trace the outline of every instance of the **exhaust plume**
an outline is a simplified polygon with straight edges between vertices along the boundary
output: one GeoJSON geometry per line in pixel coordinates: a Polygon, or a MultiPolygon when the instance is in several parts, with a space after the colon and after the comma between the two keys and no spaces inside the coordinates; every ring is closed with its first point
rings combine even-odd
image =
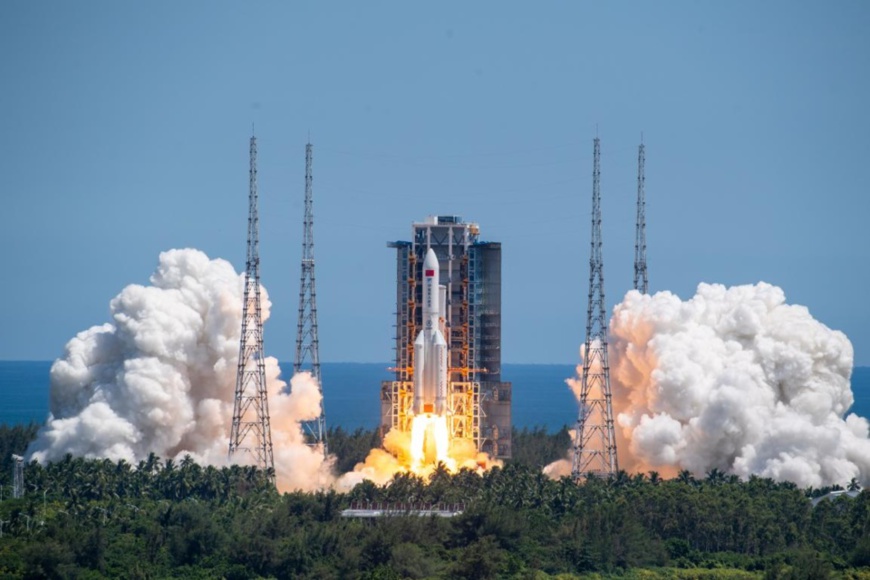
{"type": "MultiPolygon", "coordinates": [[[[226,260],[211,260],[199,250],[185,249],[163,252],[149,286],[128,285],[110,303],[111,322],[82,331],[67,344],[64,355],[53,364],[50,375],[50,416],[28,451],[29,458],[43,462],[59,459],[67,453],[90,458],[124,459],[133,465],[153,452],[164,458],[179,458],[189,454],[203,464],[225,465],[233,406],[240,338],[244,278],[226,260]]],[[[300,422],[320,414],[321,394],[309,373],[300,373],[291,379],[291,393],[287,393],[276,358],[266,357],[265,366],[278,489],[318,489],[331,485],[331,461],[325,461],[322,452],[305,444],[300,422]]],[[[271,304],[262,288],[262,317],[267,321],[271,304]]]]}
{"type": "Polygon", "coordinates": [[[615,308],[611,324],[613,404],[620,430],[617,435],[621,466],[634,471],[657,470],[668,476],[683,468],[699,476],[715,468],[745,478],[754,475],[793,482],[802,487],[844,484],[853,478],[870,485],[870,443],[867,420],[847,412],[853,402],[850,381],[854,351],[847,337],[815,320],[806,307],[787,304],[782,289],[765,283],[732,287],[701,283],[692,299],[682,301],[669,291],[646,296],[631,290],[615,308]]]}
{"type": "MultiPolygon", "coordinates": [[[[390,482],[395,474],[410,473],[426,480],[436,469],[440,462],[449,473],[455,473],[462,469],[467,469],[480,474],[497,467],[502,467],[503,463],[484,452],[479,452],[472,441],[458,438],[449,441],[446,457],[438,457],[433,441],[422,457],[415,457],[414,447],[412,443],[413,433],[393,428],[385,435],[382,448],[376,448],[371,450],[364,461],[356,465],[353,471],[340,475],[335,488],[345,493],[364,480],[369,480],[378,485],[384,485],[390,482]]],[[[440,418],[436,417],[431,420],[436,421],[440,418]]]]}

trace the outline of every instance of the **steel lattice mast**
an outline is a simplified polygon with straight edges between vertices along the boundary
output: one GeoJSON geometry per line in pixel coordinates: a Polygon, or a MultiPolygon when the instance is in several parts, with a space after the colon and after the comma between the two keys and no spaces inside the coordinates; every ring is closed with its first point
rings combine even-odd
{"type": "Polygon", "coordinates": [[[596,136],[594,143],[592,226],[589,288],[586,335],[581,383],[580,409],[574,442],[572,472],[572,477],[576,482],[582,475],[609,476],[618,472],[617,452],[615,444],[607,346],[607,322],[605,316],[605,305],[601,226],[600,187],[600,141],[596,136]]]}
{"type": "Polygon", "coordinates": [[[328,454],[328,447],[320,365],[316,301],[314,246],[313,226],[312,159],[312,146],[309,142],[306,146],[305,191],[303,229],[303,242],[295,361],[294,366],[294,374],[304,370],[309,370],[317,383],[321,393],[321,414],[313,420],[306,423],[306,428],[312,437],[315,445],[322,445],[324,454],[328,454]]]}
{"type": "Polygon", "coordinates": [[[264,364],[263,333],[261,310],[257,174],[256,159],[257,153],[256,138],[252,135],[250,143],[249,204],[246,265],[240,347],[233,417],[229,446],[230,459],[238,452],[254,455],[256,466],[270,473],[270,477],[274,480],[274,464],[264,364]]]}
{"type": "Polygon", "coordinates": [[[638,178],[637,211],[635,257],[634,272],[634,288],[643,294],[648,294],[648,277],[647,272],[645,218],[645,148],[642,142],[639,147],[638,156],[638,178]]]}

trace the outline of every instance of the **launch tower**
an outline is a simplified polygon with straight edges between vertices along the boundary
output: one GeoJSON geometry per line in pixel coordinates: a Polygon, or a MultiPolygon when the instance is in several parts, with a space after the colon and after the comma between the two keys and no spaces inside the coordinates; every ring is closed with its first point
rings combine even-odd
{"type": "Polygon", "coordinates": [[[587,322],[581,385],[580,409],[573,448],[572,477],[577,482],[583,475],[608,476],[615,474],[618,470],[617,452],[615,443],[607,347],[607,321],[605,315],[605,304],[602,250],[600,192],[600,141],[596,136],[594,143],[592,206],[592,232],[587,322]]]}
{"type": "Polygon", "coordinates": [[[646,250],[645,217],[645,192],[644,188],[645,184],[645,151],[644,144],[640,143],[638,153],[638,179],[636,235],[634,275],[634,288],[643,294],[648,294],[648,284],[646,250]]]}
{"type": "Polygon", "coordinates": [[[412,226],[412,241],[397,241],[387,244],[397,252],[397,299],[395,349],[395,379],[381,384],[381,429],[383,435],[392,428],[408,431],[413,413],[414,350],[415,340],[424,326],[423,299],[424,263],[429,248],[433,250],[437,258],[440,283],[443,287],[441,315],[448,352],[447,401],[449,412],[448,427],[451,437],[471,439],[478,449],[496,457],[507,458],[511,457],[511,383],[501,381],[501,243],[481,241],[478,224],[465,222],[460,216],[431,216],[412,226]]]}
{"type": "Polygon", "coordinates": [[[317,319],[313,225],[312,162],[312,146],[309,142],[306,146],[305,191],[303,229],[303,241],[298,318],[294,374],[307,369],[317,382],[321,395],[321,414],[313,420],[306,422],[305,426],[315,445],[321,445],[325,456],[328,452],[324,401],[322,397],[322,386],[317,319]]]}
{"type": "Polygon", "coordinates": [[[258,199],[256,158],[257,154],[256,138],[252,136],[250,140],[249,204],[246,263],[240,348],[232,425],[229,446],[230,459],[238,452],[252,455],[257,466],[274,476],[274,464],[264,364],[263,337],[260,284],[258,199]]]}

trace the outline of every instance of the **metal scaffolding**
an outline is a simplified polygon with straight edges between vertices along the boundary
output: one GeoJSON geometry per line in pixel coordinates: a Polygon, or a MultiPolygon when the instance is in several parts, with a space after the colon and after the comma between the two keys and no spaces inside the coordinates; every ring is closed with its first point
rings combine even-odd
{"type": "Polygon", "coordinates": [[[501,247],[499,243],[481,241],[478,224],[465,222],[458,216],[430,216],[426,221],[412,224],[413,242],[399,241],[388,244],[397,251],[396,346],[395,381],[384,381],[381,392],[382,408],[382,435],[392,428],[409,429],[413,396],[414,341],[422,325],[421,286],[423,257],[430,247],[434,250],[439,260],[440,276],[445,293],[445,307],[442,332],[449,347],[448,393],[449,429],[452,437],[472,439],[478,449],[500,457],[511,457],[511,383],[501,382],[501,247]]]}
{"type": "Polygon", "coordinates": [[[274,481],[274,463],[264,365],[263,332],[261,309],[258,202],[256,157],[257,153],[256,139],[253,135],[250,139],[249,205],[247,242],[247,250],[241,334],[233,417],[229,446],[230,459],[238,452],[252,455],[258,467],[268,472],[274,481]]]}
{"type": "Polygon", "coordinates": [[[618,471],[617,451],[615,443],[607,345],[607,320],[605,316],[605,302],[601,226],[600,185],[600,142],[597,136],[594,140],[592,230],[586,336],[583,354],[584,359],[582,368],[580,407],[573,448],[572,477],[576,482],[583,476],[612,476],[618,471]]]}
{"type": "Polygon", "coordinates": [[[308,370],[316,381],[321,394],[321,412],[318,417],[305,423],[305,427],[315,446],[322,446],[323,455],[328,454],[328,447],[320,361],[316,301],[314,242],[313,227],[314,225],[312,179],[313,146],[309,142],[306,146],[305,190],[300,288],[294,373],[308,370]]]}

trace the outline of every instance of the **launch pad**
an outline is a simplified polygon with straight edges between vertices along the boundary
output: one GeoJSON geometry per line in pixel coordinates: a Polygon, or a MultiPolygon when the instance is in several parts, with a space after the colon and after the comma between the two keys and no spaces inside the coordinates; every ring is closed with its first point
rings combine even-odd
{"type": "Polygon", "coordinates": [[[430,297],[437,296],[438,326],[447,346],[445,413],[451,445],[464,440],[476,451],[488,453],[492,458],[509,458],[511,454],[511,382],[501,382],[501,245],[497,242],[481,241],[479,224],[464,222],[460,216],[431,216],[424,221],[413,224],[413,242],[399,241],[387,244],[397,251],[396,320],[394,380],[382,382],[381,391],[381,436],[394,429],[408,433],[412,431],[414,417],[427,412],[425,407],[415,408],[415,373],[419,356],[417,342],[427,323],[425,302],[426,262],[430,249],[437,259],[440,290],[428,293],[430,297]]]}

